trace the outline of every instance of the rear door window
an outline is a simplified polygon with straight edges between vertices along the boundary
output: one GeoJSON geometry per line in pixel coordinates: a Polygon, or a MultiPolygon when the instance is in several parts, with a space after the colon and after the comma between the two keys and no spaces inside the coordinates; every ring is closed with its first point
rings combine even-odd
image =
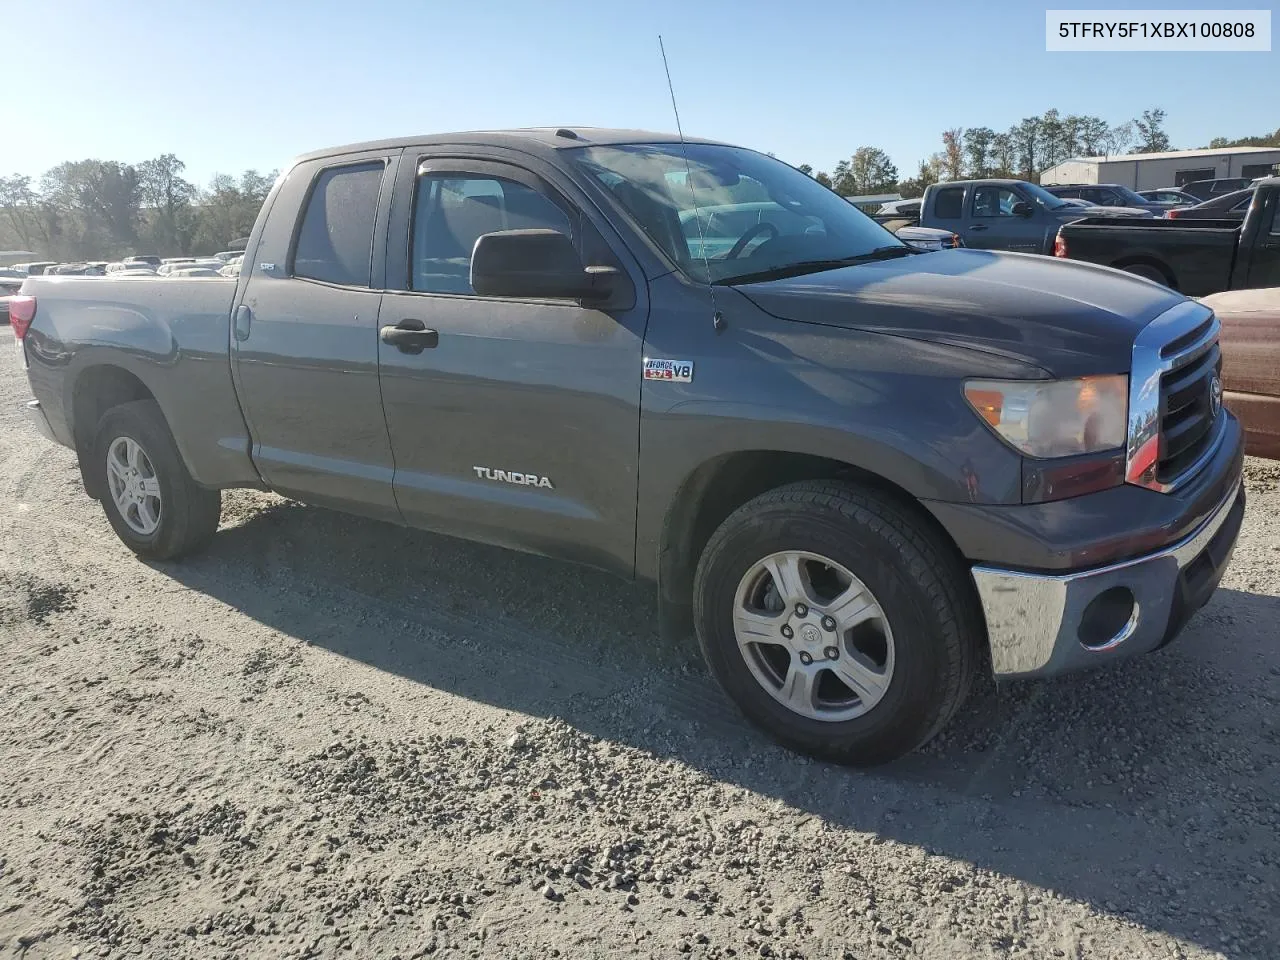
{"type": "Polygon", "coordinates": [[[960,187],[938,189],[935,201],[934,212],[936,217],[942,219],[958,219],[962,218],[964,188],[960,187]]]}
{"type": "Polygon", "coordinates": [[[349,286],[369,287],[370,282],[374,232],[378,200],[384,169],[382,161],[330,168],[321,172],[312,189],[295,244],[291,273],[295,277],[349,286]]]}

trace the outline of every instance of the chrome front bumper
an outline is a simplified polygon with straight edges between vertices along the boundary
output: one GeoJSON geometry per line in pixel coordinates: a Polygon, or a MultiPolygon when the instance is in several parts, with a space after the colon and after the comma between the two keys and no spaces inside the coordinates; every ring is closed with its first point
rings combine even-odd
{"type": "Polygon", "coordinates": [[[1059,575],[1025,573],[975,565],[972,572],[986,617],[994,673],[999,678],[1046,676],[1091,667],[1156,649],[1173,638],[1191,615],[1210,597],[1226,568],[1239,533],[1244,507],[1244,491],[1238,483],[1209,518],[1192,535],[1155,553],[1100,568],[1059,575]]]}

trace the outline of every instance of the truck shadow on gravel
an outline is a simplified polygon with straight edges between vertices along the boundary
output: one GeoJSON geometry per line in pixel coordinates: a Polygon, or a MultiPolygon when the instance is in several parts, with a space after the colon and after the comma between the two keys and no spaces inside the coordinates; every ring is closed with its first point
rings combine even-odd
{"type": "Polygon", "coordinates": [[[796,757],[749,729],[702,668],[694,643],[676,647],[659,642],[652,590],[581,568],[278,501],[219,533],[209,553],[181,565],[157,564],[165,574],[289,636],[439,690],[528,715],[560,717],[584,733],[681,761],[715,778],[782,801],[838,827],[878,835],[1013,877],[1235,957],[1252,956],[1259,945],[1280,943],[1280,829],[1280,657],[1274,641],[1280,598],[1222,589],[1172,648],[1111,670],[1041,683],[981,685],[947,731],[925,749],[887,768],[861,773],[796,757]]]}

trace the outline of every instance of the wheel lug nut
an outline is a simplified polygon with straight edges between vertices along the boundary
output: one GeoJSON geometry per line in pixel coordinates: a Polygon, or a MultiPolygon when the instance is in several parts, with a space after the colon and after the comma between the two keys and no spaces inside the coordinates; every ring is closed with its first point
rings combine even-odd
{"type": "Polygon", "coordinates": [[[803,652],[799,654],[799,658],[802,664],[806,665],[810,665],[812,662],[812,658],[810,654],[803,652]]]}
{"type": "Polygon", "coordinates": [[[796,615],[802,617],[807,616],[808,612],[808,607],[802,603],[798,603],[795,608],[796,615]]]}
{"type": "Polygon", "coordinates": [[[834,631],[837,625],[835,620],[829,616],[823,616],[821,623],[823,628],[828,631],[834,631]]]}
{"type": "Polygon", "coordinates": [[[830,660],[836,660],[839,656],[838,648],[834,646],[829,646],[824,649],[824,656],[830,660]]]}
{"type": "Polygon", "coordinates": [[[781,633],[784,638],[791,639],[793,636],[793,632],[792,628],[788,625],[784,624],[781,629],[781,633]]]}

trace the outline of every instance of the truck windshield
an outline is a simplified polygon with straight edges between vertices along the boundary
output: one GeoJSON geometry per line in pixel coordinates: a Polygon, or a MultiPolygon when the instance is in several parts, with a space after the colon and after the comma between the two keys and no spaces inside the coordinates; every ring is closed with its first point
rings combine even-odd
{"type": "Polygon", "coordinates": [[[841,197],[786,164],[750,150],[720,145],[688,144],[687,156],[679,144],[635,144],[583,148],[574,152],[577,162],[688,277],[700,282],[732,283],[831,269],[845,264],[909,254],[911,249],[841,197]]]}
{"type": "Polygon", "coordinates": [[[1050,193],[1038,185],[1030,183],[1025,183],[1021,186],[1034,200],[1047,210],[1053,210],[1073,206],[1064,200],[1050,193]]]}

